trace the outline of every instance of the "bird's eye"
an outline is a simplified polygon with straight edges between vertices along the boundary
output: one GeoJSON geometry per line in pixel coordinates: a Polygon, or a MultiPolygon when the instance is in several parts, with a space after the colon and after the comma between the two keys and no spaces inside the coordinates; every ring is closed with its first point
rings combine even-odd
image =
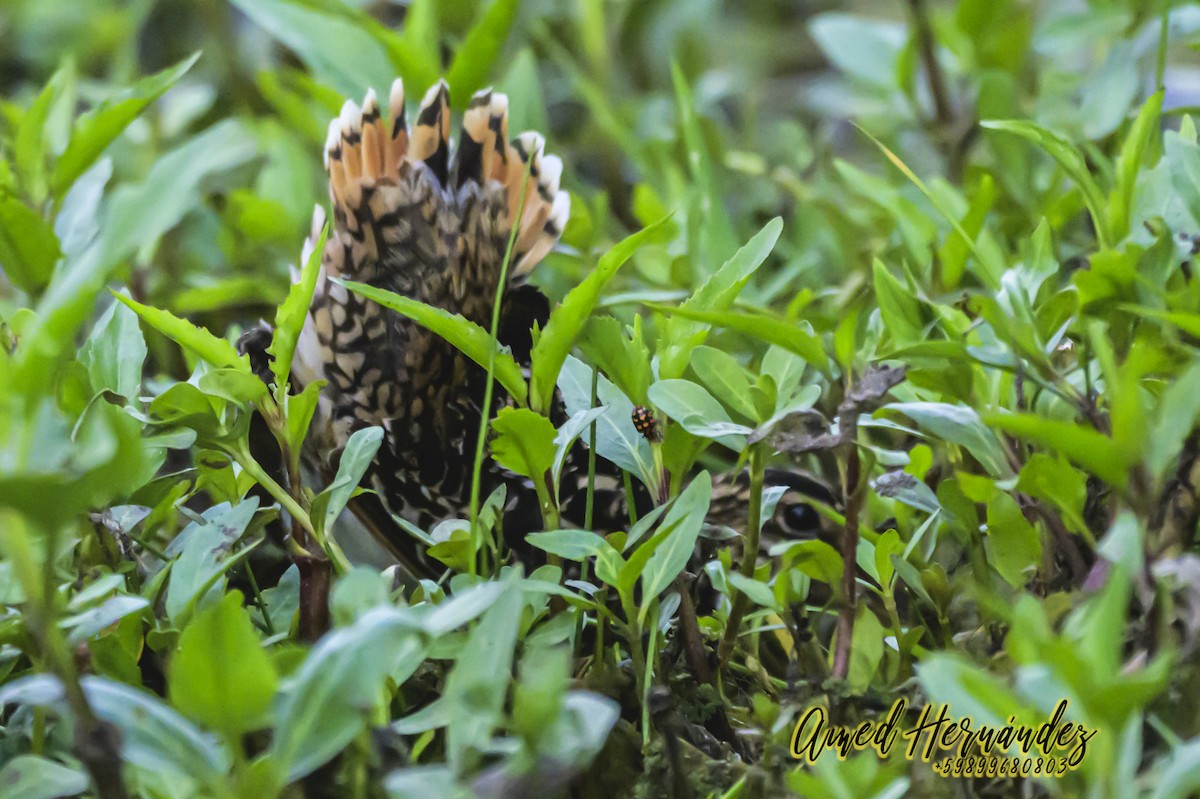
{"type": "Polygon", "coordinates": [[[811,535],[817,533],[819,526],[819,515],[808,503],[797,503],[786,506],[783,510],[783,522],[792,533],[806,533],[811,535]]]}

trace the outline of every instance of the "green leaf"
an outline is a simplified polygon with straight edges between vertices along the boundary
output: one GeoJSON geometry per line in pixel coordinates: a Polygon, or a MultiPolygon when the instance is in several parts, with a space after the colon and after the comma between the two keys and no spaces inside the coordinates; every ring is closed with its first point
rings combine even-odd
{"type": "Polygon", "coordinates": [[[13,163],[25,195],[30,198],[34,205],[39,205],[45,198],[47,189],[46,172],[46,159],[48,148],[46,137],[47,120],[52,106],[68,80],[73,80],[70,67],[61,67],[50,79],[31,105],[15,124],[15,133],[12,137],[11,144],[13,163]]]}
{"type": "Polygon", "coordinates": [[[1173,188],[1186,207],[1193,221],[1200,222],[1200,146],[1194,141],[1189,141],[1181,136],[1172,133],[1164,136],[1165,155],[1173,188]]]}
{"type": "Polygon", "coordinates": [[[771,609],[778,609],[778,604],[770,587],[761,581],[745,577],[737,572],[729,572],[726,576],[729,585],[745,595],[752,601],[760,606],[771,609]]]}
{"type": "Polygon", "coordinates": [[[1163,91],[1159,90],[1148,98],[1123,141],[1116,167],[1116,182],[1110,197],[1107,209],[1109,229],[1115,242],[1123,239],[1130,233],[1130,217],[1137,180],[1144,159],[1156,137],[1160,135],[1159,121],[1163,100],[1163,91]]]}
{"type": "Polygon", "coordinates": [[[1118,488],[1124,488],[1128,479],[1128,464],[1122,454],[1122,450],[1113,439],[1091,428],[1071,423],[1030,414],[988,413],[983,418],[987,424],[1002,431],[1030,440],[1053,451],[1061,453],[1078,465],[1118,488]]]}
{"type": "Polygon", "coordinates": [[[383,427],[369,427],[355,431],[348,440],[343,450],[335,479],[313,501],[311,507],[312,517],[326,533],[331,531],[337,518],[348,503],[381,446],[384,434],[383,427]]]}
{"type": "Polygon", "coordinates": [[[837,69],[858,80],[894,91],[896,87],[897,66],[906,38],[904,27],[900,24],[847,13],[826,12],[815,15],[808,22],[808,29],[816,45],[837,69]]]}
{"type": "Polygon", "coordinates": [[[1011,474],[1010,469],[999,442],[994,433],[988,428],[975,410],[966,406],[927,402],[891,403],[884,409],[899,411],[917,423],[923,431],[950,443],[965,447],[984,467],[990,474],[999,476],[1011,474]]]}
{"type": "Polygon", "coordinates": [[[202,519],[191,523],[171,542],[166,551],[167,556],[178,556],[173,563],[164,605],[169,619],[180,625],[186,622],[199,601],[210,591],[224,573],[252,550],[252,546],[244,547],[236,554],[231,553],[232,546],[242,537],[258,507],[258,498],[251,497],[231,507],[228,503],[216,505],[204,512],[202,519]]]}
{"type": "Polygon", "coordinates": [[[601,292],[622,265],[646,242],[653,239],[669,220],[668,216],[621,241],[600,259],[596,266],[579,285],[570,291],[559,306],[554,309],[531,354],[530,405],[536,411],[547,411],[551,405],[558,376],[571,349],[599,299],[601,292]]]}
{"type": "Polygon", "coordinates": [[[228,368],[248,374],[252,374],[247,356],[238,354],[234,346],[224,339],[219,338],[208,331],[174,315],[167,311],[147,306],[116,292],[111,292],[116,299],[134,312],[153,328],[206,362],[215,366],[228,368]]]}
{"type": "MultiPolygon", "coordinates": [[[[822,347],[820,339],[813,331],[808,322],[793,322],[764,314],[730,311],[703,311],[690,308],[687,303],[677,308],[647,302],[648,307],[671,316],[680,317],[733,330],[781,347],[802,357],[809,363],[824,371],[828,371],[828,358],[822,347]]],[[[706,329],[695,343],[699,344],[707,333],[706,329]]],[[[660,367],[660,376],[668,372],[660,367]]],[[[690,353],[692,347],[687,347],[686,352],[690,353]]]]}
{"type": "Polygon", "coordinates": [[[636,403],[644,405],[648,402],[646,392],[652,380],[650,353],[643,340],[641,316],[635,316],[631,336],[626,336],[624,324],[612,316],[596,316],[588,320],[584,335],[579,342],[579,347],[589,360],[614,382],[626,396],[636,403]]]}
{"type": "Polygon", "coordinates": [[[277,308],[273,338],[266,352],[272,356],[271,370],[275,380],[277,401],[285,395],[290,376],[295,349],[307,316],[316,283],[320,273],[321,263],[330,227],[326,224],[302,268],[299,280],[290,287],[287,299],[277,308]]]}
{"type": "Polygon", "coordinates": [[[293,676],[286,681],[278,706],[275,735],[267,752],[282,765],[289,783],[302,778],[330,760],[365,729],[369,719],[386,699],[383,689],[387,679],[415,658],[419,661],[424,655],[417,623],[406,610],[393,607],[380,607],[367,612],[351,626],[335,630],[321,639],[293,676]]]}
{"type": "Polygon", "coordinates": [[[1188,436],[1200,418],[1200,363],[1194,362],[1181,372],[1177,373],[1161,397],[1154,414],[1149,442],[1146,448],[1146,462],[1152,476],[1157,480],[1161,479],[1180,453],[1188,436]]]}
{"type": "Polygon", "coordinates": [[[274,697],[277,679],[272,661],[262,647],[242,602],[241,592],[233,591],[194,617],[181,635],[178,650],[170,662],[169,695],[173,705],[206,727],[234,737],[266,725],[268,710],[274,697]]]}
{"type": "Polygon", "coordinates": [[[841,556],[831,545],[819,540],[811,540],[778,544],[771,547],[769,553],[772,557],[782,556],[783,569],[793,566],[810,577],[834,587],[839,585],[844,569],[844,565],[841,556]]]}
{"type": "Polygon", "coordinates": [[[658,343],[659,376],[667,379],[681,377],[690,358],[692,349],[702,343],[708,335],[708,320],[695,314],[723,311],[729,307],[755,271],[766,259],[775,246],[783,226],[782,220],[778,216],[769,222],[713,274],[675,313],[679,318],[669,320],[658,343]]]}
{"type": "Polygon", "coordinates": [[[865,605],[860,605],[857,610],[852,636],[852,642],[850,650],[850,663],[847,675],[847,680],[852,691],[862,693],[867,690],[883,658],[885,631],[877,616],[865,605]]]}
{"type": "Polygon", "coordinates": [[[988,120],[980,123],[983,128],[1012,133],[1038,145],[1056,161],[1081,190],[1095,226],[1102,250],[1108,248],[1113,242],[1108,230],[1103,212],[1105,205],[1104,196],[1088,168],[1083,156],[1074,145],[1059,135],[1031,122],[1023,120],[988,120]]]}
{"type": "Polygon", "coordinates": [[[305,386],[301,393],[287,395],[285,403],[288,444],[295,451],[300,451],[306,437],[314,414],[320,398],[320,392],[327,382],[323,380],[319,380],[305,386]]]}
{"type": "Polygon", "coordinates": [[[732,356],[721,350],[701,344],[694,350],[691,357],[691,365],[696,374],[726,407],[734,410],[743,416],[757,422],[761,421],[752,400],[750,382],[745,370],[732,356]]]}
{"type": "Polygon", "coordinates": [[[519,8],[519,0],[494,0],[467,34],[457,51],[449,69],[447,81],[455,93],[456,107],[465,108],[470,97],[479,89],[487,84],[501,55],[519,8]]]}
{"type": "Polygon", "coordinates": [[[1036,568],[1040,562],[1042,549],[1040,537],[1037,531],[1025,518],[1015,500],[1008,493],[998,492],[988,504],[987,513],[987,550],[989,560],[1004,579],[1015,588],[1022,588],[1029,580],[1031,570],[1036,568]]]}
{"type": "Polygon", "coordinates": [[[121,303],[113,302],[97,322],[80,353],[80,362],[87,368],[93,391],[108,390],[128,401],[135,399],[140,391],[143,365],[147,354],[146,344],[135,313],[121,303]]]}
{"type": "Polygon", "coordinates": [[[175,65],[142,80],[128,89],[105,100],[77,120],[68,145],[55,164],[50,179],[50,190],[55,197],[61,197],[74,182],[86,171],[117,136],[152,103],[189,71],[200,56],[198,52],[175,65]]]}
{"type": "Polygon", "coordinates": [[[388,87],[394,70],[382,44],[367,31],[367,27],[342,16],[324,12],[296,0],[232,0],[233,5],[264,30],[296,53],[317,79],[332,86],[343,95],[358,98],[369,85],[388,87]]]}
{"type": "Polygon", "coordinates": [[[518,474],[544,483],[554,462],[556,449],[555,445],[556,429],[547,418],[529,409],[502,408],[490,425],[495,434],[490,446],[493,457],[501,466],[518,474]]]}
{"type": "Polygon", "coordinates": [[[598,407],[573,413],[557,432],[554,441],[556,449],[552,471],[554,486],[558,487],[563,468],[573,445],[578,438],[591,428],[593,424],[605,411],[603,407],[598,407]]]}
{"type": "Polygon", "coordinates": [[[550,554],[574,561],[580,562],[590,557],[597,556],[601,551],[613,549],[603,536],[590,531],[578,530],[558,530],[546,532],[528,534],[525,540],[530,544],[550,554]]]}
{"type": "MultiPolygon", "coordinates": [[[[653,552],[640,573],[642,592],[639,616],[642,624],[652,604],[651,600],[657,597],[668,588],[684,568],[694,551],[696,542],[708,512],[712,493],[712,481],[708,471],[701,471],[675,500],[663,519],[654,537],[662,537],[662,541],[653,552]]],[[[649,541],[638,549],[648,546],[649,541]]],[[[635,563],[631,557],[630,564],[635,563]]],[[[622,574],[623,583],[626,577],[622,574]]]]}
{"type": "Polygon", "coordinates": [[[524,604],[521,592],[510,583],[471,631],[445,683],[443,694],[449,705],[454,722],[449,725],[446,735],[447,758],[452,768],[465,769],[468,750],[485,751],[493,732],[501,723],[524,604]]]}
{"type": "MultiPolygon", "coordinates": [[[[633,403],[608,379],[600,374],[597,385],[597,401],[606,409],[596,422],[596,453],[639,478],[655,495],[659,482],[659,477],[650,443],[634,428],[632,421],[633,403]]],[[[568,356],[559,375],[559,386],[567,412],[573,416],[591,407],[591,385],[592,369],[576,358],[568,356]]]]}
{"type": "Polygon", "coordinates": [[[649,396],[652,403],[660,410],[690,433],[703,438],[710,438],[739,453],[745,446],[745,437],[753,432],[752,428],[733,423],[722,405],[702,387],[683,378],[658,381],[650,387],[649,396]]]}
{"type": "Polygon", "coordinates": [[[536,743],[552,731],[552,727],[560,713],[563,697],[571,670],[571,654],[568,647],[536,647],[527,651],[520,663],[520,677],[514,688],[513,705],[513,720],[515,729],[526,739],[536,743]]]}
{"type": "Polygon", "coordinates": [[[519,405],[525,405],[529,392],[520,367],[509,353],[501,349],[486,330],[461,316],[398,294],[361,283],[331,278],[335,282],[416,322],[442,337],[482,367],[487,369],[489,355],[494,354],[496,379],[519,405]]]}
{"type": "Polygon", "coordinates": [[[877,258],[873,265],[874,289],[880,312],[888,331],[899,345],[903,346],[921,341],[926,337],[920,302],[877,258]]]}
{"type": "Polygon", "coordinates": [[[88,775],[80,769],[69,768],[54,761],[33,755],[23,754],[12,758],[0,771],[0,799],[56,799],[84,794],[89,785],[88,775]]]}
{"type": "Polygon", "coordinates": [[[36,293],[42,290],[48,283],[56,263],[61,255],[59,242],[50,224],[14,196],[0,199],[0,267],[14,285],[28,293],[36,293]]]}

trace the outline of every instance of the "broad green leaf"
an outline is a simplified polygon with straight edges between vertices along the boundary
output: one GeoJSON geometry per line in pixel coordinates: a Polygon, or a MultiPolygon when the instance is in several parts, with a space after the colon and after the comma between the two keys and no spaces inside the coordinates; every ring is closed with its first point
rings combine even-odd
{"type": "Polygon", "coordinates": [[[572,657],[567,646],[528,648],[520,663],[518,680],[513,690],[513,721],[515,729],[527,740],[537,743],[552,732],[552,725],[560,714],[568,677],[571,673],[572,657]]]}
{"type": "Polygon", "coordinates": [[[306,319],[316,283],[320,273],[321,263],[330,227],[326,224],[302,268],[299,280],[293,284],[286,299],[277,309],[273,338],[266,352],[271,355],[271,370],[275,379],[277,400],[285,394],[290,377],[291,367],[296,346],[306,319]]]}
{"type": "Polygon", "coordinates": [[[738,572],[729,572],[726,576],[729,585],[745,595],[756,604],[765,608],[776,609],[778,605],[773,592],[767,584],[758,580],[745,577],[738,572]]]}
{"type": "Polygon", "coordinates": [[[79,117],[74,127],[69,144],[55,164],[50,179],[50,190],[55,197],[61,197],[66,191],[149,104],[153,102],[178,81],[194,64],[201,54],[197,52],[177,64],[140,81],[128,89],[106,99],[94,108],[79,117]]]}
{"type": "Polygon", "coordinates": [[[59,242],[50,224],[14,196],[0,199],[0,267],[13,285],[29,293],[37,293],[47,285],[56,264],[61,254],[59,242]]]}
{"type": "Polygon", "coordinates": [[[544,482],[553,465],[556,451],[555,443],[556,431],[552,423],[545,417],[528,409],[503,408],[492,421],[491,427],[495,434],[490,444],[492,455],[501,466],[520,475],[544,482]]]}
{"type": "Polygon", "coordinates": [[[879,309],[885,325],[898,345],[902,346],[924,340],[925,336],[925,325],[922,319],[920,302],[877,258],[873,265],[874,287],[879,309]]]}
{"type": "Polygon", "coordinates": [[[34,755],[24,754],[12,758],[0,771],[0,799],[55,799],[83,794],[88,788],[90,781],[86,772],[80,768],[70,768],[54,761],[34,755]]]}
{"type": "Polygon", "coordinates": [[[268,751],[286,772],[288,782],[298,780],[329,761],[363,731],[376,710],[385,699],[384,684],[394,670],[423,652],[416,621],[403,608],[381,607],[367,612],[351,626],[334,630],[319,641],[294,675],[285,680],[277,710],[276,731],[268,751]]]}
{"type": "Polygon", "coordinates": [[[1008,493],[998,492],[988,504],[987,515],[987,548],[989,560],[1004,579],[1015,588],[1022,588],[1029,580],[1033,570],[1040,563],[1042,547],[1038,531],[1025,518],[1015,500],[1008,493]]]}
{"type": "Polygon", "coordinates": [[[496,379],[519,405],[525,405],[529,392],[520,367],[509,353],[503,351],[486,330],[461,316],[398,294],[361,283],[333,279],[333,281],[414,321],[442,337],[482,367],[487,369],[489,356],[494,354],[496,379]]]}
{"type": "Polygon", "coordinates": [[[212,507],[203,513],[202,521],[192,522],[171,542],[166,551],[167,556],[178,556],[172,565],[165,603],[168,618],[180,624],[185,622],[198,602],[227,570],[250,551],[252,547],[245,547],[237,554],[231,554],[232,545],[242,537],[258,507],[258,498],[252,497],[231,507],[226,502],[212,507]]]}
{"type": "Polygon", "coordinates": [[[897,65],[907,37],[904,26],[899,23],[846,13],[828,12],[815,15],[808,22],[808,29],[815,43],[837,69],[858,80],[891,90],[896,88],[897,65]]]}
{"type": "Polygon", "coordinates": [[[1082,155],[1076,147],[1063,137],[1036,124],[1025,120],[987,120],[980,123],[983,128],[1012,133],[1028,140],[1039,146],[1055,160],[1082,191],[1103,249],[1112,244],[1103,213],[1105,201],[1099,186],[1091,174],[1082,155]]]}
{"type": "MultiPolygon", "coordinates": [[[[1087,535],[1088,529],[1083,517],[1083,511],[1087,493],[1086,476],[1068,463],[1061,455],[1055,456],[1042,452],[1035,452],[1021,469],[1016,489],[1049,504],[1062,514],[1063,522],[1074,532],[1087,535]]],[[[1193,390],[1200,392],[1200,385],[1193,390]]]]}
{"type": "Polygon", "coordinates": [[[113,302],[97,322],[80,353],[80,360],[87,369],[93,390],[108,390],[129,401],[135,399],[140,391],[143,365],[147,354],[147,348],[135,313],[122,303],[113,302]]]}
{"type": "Polygon", "coordinates": [[[917,676],[932,702],[949,704],[955,712],[971,718],[975,724],[998,728],[1007,723],[1010,716],[1016,716],[1016,724],[1035,726],[1046,721],[1046,715],[1030,707],[1017,696],[1004,680],[968,660],[963,654],[937,652],[916,665],[917,676]]]}
{"type": "Polygon", "coordinates": [[[1170,133],[1163,138],[1166,158],[1172,185],[1194,221],[1200,221],[1200,147],[1195,140],[1189,141],[1181,136],[1170,133]]]}
{"type": "Polygon", "coordinates": [[[435,606],[430,613],[422,619],[422,627],[427,634],[434,637],[441,636],[472,621],[494,605],[497,600],[508,588],[502,583],[497,581],[479,582],[467,588],[458,590],[451,598],[435,606]]]}
{"type": "Polygon", "coordinates": [[[336,477],[312,502],[311,512],[314,519],[326,533],[331,531],[336,520],[351,498],[383,442],[384,432],[383,427],[369,427],[355,431],[348,440],[343,450],[336,477]]]}
{"type": "Polygon", "coordinates": [[[70,631],[66,641],[72,646],[79,646],[97,634],[128,616],[138,613],[149,605],[148,601],[142,597],[121,594],[111,597],[97,606],[61,620],[60,626],[70,631]]]}
{"type": "Polygon", "coordinates": [[[926,402],[890,403],[884,409],[899,411],[917,423],[924,432],[950,443],[965,447],[992,475],[1001,476],[1010,474],[1010,470],[999,441],[974,409],[960,405],[926,402]]]}
{"type": "MultiPolygon", "coordinates": [[[[793,322],[764,314],[732,311],[705,311],[692,309],[687,305],[672,307],[649,303],[648,307],[669,315],[730,329],[781,347],[798,355],[822,371],[828,371],[828,358],[823,350],[820,338],[815,334],[807,321],[793,322]]],[[[665,375],[667,371],[660,369],[660,374],[665,375]]],[[[702,334],[696,343],[704,340],[702,334]]]]}
{"type": "MultiPolygon", "coordinates": [[[[598,402],[606,409],[596,422],[597,427],[596,446],[597,454],[639,478],[651,491],[652,495],[657,491],[659,476],[649,442],[632,425],[633,403],[608,379],[600,374],[597,391],[598,402]]],[[[576,358],[568,356],[559,375],[559,386],[568,413],[574,415],[590,408],[592,369],[576,358]]]]}
{"type": "Polygon", "coordinates": [[[769,552],[772,557],[782,556],[783,567],[787,568],[793,565],[803,573],[814,579],[825,583],[836,588],[839,584],[844,570],[843,562],[841,556],[831,545],[819,540],[782,543],[771,547],[769,552]]]}
{"type": "Polygon", "coordinates": [[[87,676],[82,679],[84,691],[97,717],[116,726],[120,730],[122,741],[121,754],[124,761],[151,771],[186,774],[204,785],[219,786],[230,767],[229,753],[210,735],[200,731],[155,695],[101,677],[87,676]]]}
{"type": "Polygon", "coordinates": [[[1042,446],[1064,455],[1073,462],[1118,488],[1124,488],[1128,479],[1128,464],[1122,454],[1122,450],[1113,439],[1091,428],[1068,422],[1027,414],[988,413],[983,419],[987,424],[1002,431],[1030,440],[1042,446]]]}
{"type": "Polygon", "coordinates": [[[612,316],[594,316],[588,321],[584,335],[578,342],[583,353],[633,401],[644,406],[648,401],[646,392],[653,378],[650,365],[651,357],[642,337],[641,316],[635,316],[631,337],[626,335],[624,325],[612,316]]]}
{"type": "Polygon", "coordinates": [[[680,308],[673,310],[679,318],[669,320],[658,343],[659,377],[667,379],[676,378],[682,375],[690,358],[691,350],[703,342],[707,336],[711,319],[695,315],[702,313],[710,314],[728,309],[754,272],[766,259],[774,247],[783,228],[782,219],[776,218],[769,222],[712,275],[680,308]]]}
{"type": "Polygon", "coordinates": [[[525,537],[528,543],[550,554],[578,562],[597,555],[603,550],[613,548],[599,533],[582,530],[558,530],[531,534],[525,537]]]}
{"type": "Polygon", "coordinates": [[[866,692],[883,658],[885,631],[877,616],[870,608],[863,604],[858,607],[854,624],[850,654],[850,662],[847,678],[851,691],[866,692]]]}
{"type": "Polygon", "coordinates": [[[362,26],[340,15],[325,12],[297,0],[232,0],[233,5],[264,30],[296,53],[318,80],[331,85],[344,96],[360,98],[368,86],[388,87],[394,71],[383,46],[362,26]]]}
{"type": "Polygon", "coordinates": [[[208,331],[174,315],[167,311],[146,306],[124,295],[112,292],[116,299],[134,312],[153,328],[209,364],[251,374],[248,356],[237,354],[235,347],[223,338],[219,338],[208,331]]]}
{"type": "Polygon", "coordinates": [[[751,385],[744,368],[731,355],[721,350],[701,344],[692,352],[691,361],[692,368],[705,385],[725,406],[754,421],[761,421],[751,399],[751,385]]]}
{"type": "Polygon", "coordinates": [[[599,299],[601,292],[623,264],[645,243],[653,239],[669,220],[668,216],[621,241],[605,254],[582,282],[568,293],[561,304],[554,309],[531,354],[530,403],[534,410],[546,412],[550,408],[559,374],[572,347],[599,299]]]}
{"type": "Polygon", "coordinates": [[[1142,167],[1142,163],[1154,140],[1159,134],[1159,122],[1164,93],[1160,90],[1148,98],[1125,137],[1116,166],[1116,183],[1110,196],[1107,208],[1109,229],[1116,243],[1123,239],[1130,233],[1130,217],[1137,180],[1142,167]]]}
{"type": "Polygon", "coordinates": [[[520,0],[493,0],[459,46],[448,72],[447,82],[454,92],[455,107],[465,108],[470,97],[479,89],[487,84],[494,71],[517,15],[520,0]]]}
{"type": "Polygon", "coordinates": [[[753,432],[752,428],[733,423],[722,405],[701,386],[683,379],[660,380],[650,387],[649,396],[652,403],[660,410],[690,433],[703,438],[710,438],[739,453],[745,446],[745,437],[753,432]]]}
{"type": "Polygon", "coordinates": [[[521,592],[510,583],[472,629],[445,683],[443,694],[450,706],[453,720],[446,732],[447,759],[453,768],[462,769],[468,766],[468,750],[484,751],[495,729],[501,724],[524,602],[521,592]]]}
{"type": "Polygon", "coordinates": [[[273,664],[260,643],[238,591],[232,591],[214,604],[197,614],[181,635],[178,650],[170,661],[169,694],[172,704],[206,727],[235,737],[266,725],[268,711],[275,694],[277,679],[273,664]]]}
{"type": "Polygon", "coordinates": [[[45,199],[47,190],[46,161],[48,146],[46,139],[47,120],[52,107],[67,82],[73,80],[71,66],[64,66],[55,72],[27,110],[17,120],[10,144],[14,166],[25,194],[37,206],[45,199]]]}
{"type": "Polygon", "coordinates": [[[675,500],[663,519],[654,537],[665,536],[664,540],[654,551],[640,573],[642,593],[640,616],[643,623],[652,601],[667,589],[684,568],[694,551],[696,542],[708,512],[712,491],[712,481],[708,471],[701,471],[675,500]]]}
{"type": "Polygon", "coordinates": [[[285,403],[288,443],[294,452],[299,451],[302,447],[320,398],[320,392],[327,382],[323,380],[319,380],[305,386],[299,394],[290,394],[286,396],[285,403]]]}
{"type": "Polygon", "coordinates": [[[556,450],[552,470],[553,483],[557,487],[566,461],[576,440],[592,428],[593,423],[603,415],[605,409],[601,407],[576,412],[558,429],[554,441],[556,450]]]}
{"type": "Polygon", "coordinates": [[[1200,363],[1193,362],[1184,370],[1176,375],[1161,397],[1155,412],[1146,451],[1147,466],[1155,480],[1161,479],[1182,449],[1187,438],[1200,418],[1200,363]]]}
{"type": "Polygon", "coordinates": [[[391,604],[390,591],[390,578],[375,568],[367,566],[356,566],[348,573],[340,576],[334,584],[330,597],[330,607],[335,626],[348,626],[374,608],[391,604]]]}

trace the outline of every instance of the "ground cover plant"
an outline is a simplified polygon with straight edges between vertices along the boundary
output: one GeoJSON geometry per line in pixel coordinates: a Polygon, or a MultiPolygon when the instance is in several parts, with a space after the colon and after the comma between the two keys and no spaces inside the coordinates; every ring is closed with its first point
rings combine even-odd
{"type": "Polygon", "coordinates": [[[1153,0],[908,2],[363,0],[7,0],[0,8],[0,797],[356,797],[1191,796],[1200,791],[1200,558],[1200,285],[1191,265],[1200,248],[1199,7],[1153,0]],[[528,481],[538,529],[511,541],[504,490],[475,490],[461,518],[400,531],[436,577],[395,566],[353,513],[385,435],[377,425],[354,431],[325,472],[309,463],[320,385],[296,382],[292,368],[318,267],[325,225],[311,226],[313,203],[329,206],[322,157],[328,120],[372,85],[383,93],[397,74],[414,100],[445,76],[456,115],[487,85],[507,93],[511,131],[540,130],[562,162],[571,220],[532,278],[555,308],[522,355],[496,344],[497,330],[351,280],[344,289],[426,326],[478,364],[505,405],[464,451],[528,481]],[[1093,732],[1084,755],[999,745],[964,774],[951,741],[933,758],[864,746],[802,751],[792,733],[811,712],[846,727],[886,721],[899,700],[904,728],[930,707],[994,728],[1042,725],[1065,699],[1064,720],[1093,732]],[[271,323],[258,359],[237,346],[262,318],[271,323]],[[615,500],[618,528],[601,530],[602,498],[615,500]]]}

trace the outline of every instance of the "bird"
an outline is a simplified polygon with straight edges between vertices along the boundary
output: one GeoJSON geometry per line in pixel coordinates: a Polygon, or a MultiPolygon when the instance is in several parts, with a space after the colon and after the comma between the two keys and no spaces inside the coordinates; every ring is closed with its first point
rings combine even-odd
{"type": "MultiPolygon", "coordinates": [[[[495,413],[510,400],[498,385],[491,407],[484,408],[485,371],[449,343],[415,322],[346,289],[337,279],[361,282],[424,302],[488,328],[497,290],[503,291],[497,338],[528,369],[534,328],[546,326],[550,300],[528,280],[537,265],[556,245],[570,216],[570,198],[561,187],[563,160],[545,152],[545,137],[532,131],[508,138],[508,96],[487,88],[473,94],[463,115],[456,146],[451,140],[450,86],[441,80],[427,90],[409,127],[402,79],[391,85],[386,109],[370,89],[361,106],[349,99],[329,125],[324,154],[332,215],[315,288],[295,354],[291,376],[296,389],[324,380],[304,453],[324,476],[333,476],[339,454],[354,431],[375,425],[384,428],[383,442],[365,478],[374,491],[352,500],[351,510],[415,577],[438,570],[405,526],[428,530],[444,520],[466,517],[481,415],[495,413]],[[499,281],[512,229],[517,228],[505,286],[499,281]]],[[[482,496],[503,484],[507,490],[502,529],[513,551],[531,557],[522,536],[543,529],[533,486],[488,458],[482,473],[482,496]]],[[[787,492],[768,524],[804,538],[819,521],[805,500],[818,484],[781,473],[778,483],[787,492]]],[[[601,531],[623,529],[629,519],[617,468],[600,462],[603,478],[592,528],[601,531]]],[[[238,345],[263,372],[271,329],[261,324],[242,337],[238,345]]],[[[326,211],[317,204],[300,263],[312,256],[327,222],[326,211]]],[[[728,480],[720,493],[726,516],[735,516],[739,491],[745,506],[746,481],[728,480]]],[[[585,491],[586,457],[575,456],[564,484],[585,491]]],[[[570,494],[563,500],[565,522],[582,526],[584,501],[570,494]]],[[[649,494],[639,488],[634,499],[639,515],[654,506],[649,494]]],[[[567,415],[557,397],[551,419],[560,425],[567,415]]],[[[643,415],[637,428],[645,434],[655,426],[643,415]]]]}

